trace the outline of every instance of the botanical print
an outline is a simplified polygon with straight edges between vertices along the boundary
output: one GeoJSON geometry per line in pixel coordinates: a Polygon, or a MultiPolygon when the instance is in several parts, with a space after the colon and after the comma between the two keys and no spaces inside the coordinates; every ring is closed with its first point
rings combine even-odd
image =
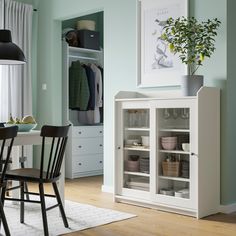
{"type": "Polygon", "coordinates": [[[166,24],[166,20],[170,17],[176,18],[179,16],[180,8],[179,4],[175,4],[170,6],[158,8],[151,9],[147,9],[144,13],[145,41],[145,48],[146,46],[145,53],[146,51],[145,60],[145,73],[154,73],[158,70],[169,70],[178,67],[178,62],[170,51],[167,43],[160,38],[163,32],[163,28],[166,24]]]}

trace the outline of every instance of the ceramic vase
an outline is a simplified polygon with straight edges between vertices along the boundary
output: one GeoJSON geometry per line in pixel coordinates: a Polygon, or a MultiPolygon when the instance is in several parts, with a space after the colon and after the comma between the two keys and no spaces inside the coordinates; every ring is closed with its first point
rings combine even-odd
{"type": "Polygon", "coordinates": [[[181,77],[181,92],[183,96],[196,96],[199,90],[203,85],[203,76],[201,75],[185,75],[181,77]]]}

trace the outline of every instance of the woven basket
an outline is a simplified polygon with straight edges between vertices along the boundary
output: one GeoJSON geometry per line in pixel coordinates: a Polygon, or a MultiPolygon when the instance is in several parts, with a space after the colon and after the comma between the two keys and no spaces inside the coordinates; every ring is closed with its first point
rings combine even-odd
{"type": "Polygon", "coordinates": [[[178,177],[180,176],[180,162],[169,162],[163,161],[162,164],[163,176],[178,177]]]}

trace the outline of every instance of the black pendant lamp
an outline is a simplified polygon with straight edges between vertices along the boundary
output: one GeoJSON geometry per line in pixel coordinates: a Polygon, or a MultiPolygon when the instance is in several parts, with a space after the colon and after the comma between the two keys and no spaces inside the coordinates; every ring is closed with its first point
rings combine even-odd
{"type": "Polygon", "coordinates": [[[0,32],[0,65],[20,65],[26,63],[26,60],[23,52],[17,45],[12,42],[11,31],[6,29],[5,28],[5,0],[4,1],[4,6],[3,4],[4,10],[4,29],[1,29],[0,32]]]}

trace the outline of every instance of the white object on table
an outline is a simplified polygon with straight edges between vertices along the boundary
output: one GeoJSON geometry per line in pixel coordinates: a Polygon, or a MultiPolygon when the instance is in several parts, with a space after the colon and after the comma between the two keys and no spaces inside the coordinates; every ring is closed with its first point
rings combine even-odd
{"type": "MultiPolygon", "coordinates": [[[[38,130],[33,130],[29,132],[18,132],[16,137],[14,140],[14,142],[12,152],[12,165],[13,169],[15,169],[20,168],[19,161],[20,155],[21,157],[21,146],[28,145],[41,145],[42,143],[42,138],[40,135],[40,131],[38,130]]],[[[61,175],[58,182],[58,186],[62,202],[64,203],[64,186],[65,182],[64,165],[64,160],[62,166],[61,171],[61,175]]],[[[19,190],[17,189],[18,190],[13,190],[13,194],[12,192],[14,198],[18,198],[19,196],[19,190]]],[[[18,185],[17,181],[13,181],[12,186],[13,184],[13,187],[18,185]]]]}

